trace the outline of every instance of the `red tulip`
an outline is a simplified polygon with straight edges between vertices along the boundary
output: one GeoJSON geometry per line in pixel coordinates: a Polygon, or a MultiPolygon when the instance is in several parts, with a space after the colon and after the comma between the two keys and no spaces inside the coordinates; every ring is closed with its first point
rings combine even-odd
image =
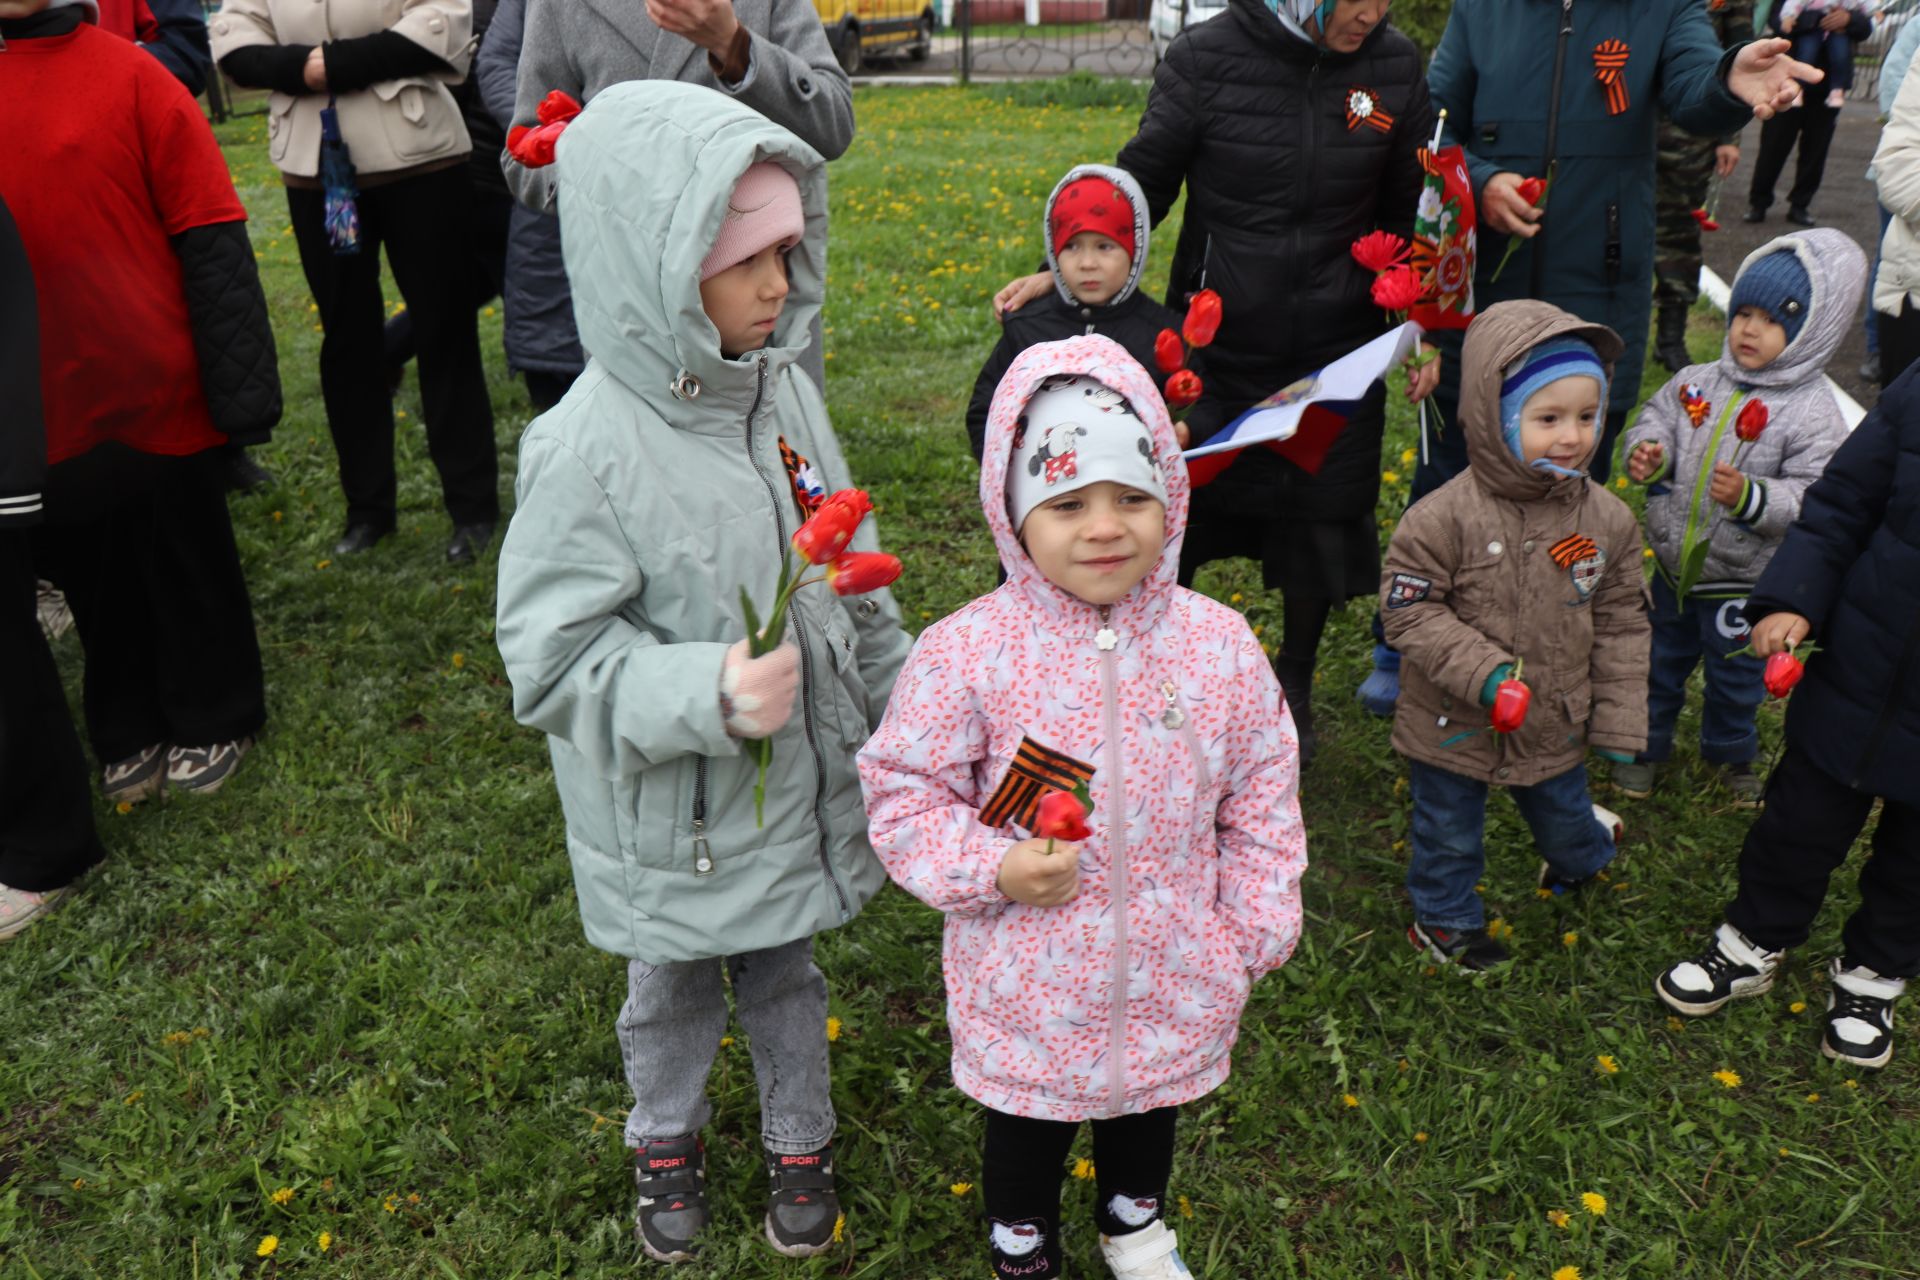
{"type": "Polygon", "coordinates": [[[1203,289],[1191,299],[1182,330],[1183,337],[1188,345],[1195,348],[1207,346],[1213,341],[1221,321],[1222,305],[1221,296],[1211,289],[1203,289]]]}
{"type": "Polygon", "coordinates": [[[900,577],[902,569],[901,561],[892,555],[874,552],[846,552],[827,564],[826,577],[831,590],[838,596],[861,595],[889,585],[900,577]]]}
{"type": "Polygon", "coordinates": [[[1175,410],[1188,408],[1200,398],[1203,388],[1201,379],[1192,370],[1179,369],[1168,378],[1165,388],[1165,400],[1169,408],[1175,410]]]}
{"type": "Polygon", "coordinates": [[[1490,728],[1497,733],[1513,733],[1521,727],[1530,707],[1531,689],[1517,677],[1509,677],[1496,687],[1494,701],[1490,710],[1490,728]]]}
{"type": "Polygon", "coordinates": [[[557,140],[568,123],[563,120],[533,128],[522,125],[514,125],[507,134],[506,149],[519,163],[528,168],[540,168],[553,164],[557,140]]]}
{"type": "Polygon", "coordinates": [[[792,547],[804,560],[816,565],[828,564],[840,556],[850,542],[855,530],[870,507],[869,501],[863,509],[860,501],[850,500],[847,495],[857,494],[862,501],[867,496],[859,490],[844,490],[827,497],[816,511],[793,535],[792,547]]]}
{"type": "Polygon", "coordinates": [[[1692,211],[1692,216],[1702,231],[1709,232],[1718,231],[1721,225],[1703,208],[1697,208],[1692,211]]]}
{"type": "Polygon", "coordinates": [[[564,91],[555,89],[549,92],[542,100],[535,111],[541,126],[569,121],[580,114],[583,108],[579,101],[564,91]]]}
{"type": "Polygon", "coordinates": [[[1517,188],[1517,194],[1530,206],[1537,205],[1546,192],[1548,183],[1542,179],[1534,177],[1527,177],[1522,179],[1517,188]]]}
{"type": "Polygon", "coordinates": [[[1422,294],[1420,275],[1409,266],[1396,266],[1378,275],[1371,288],[1371,297],[1375,304],[1390,312],[1404,312],[1415,304],[1422,294]]]}
{"type": "Polygon", "coordinates": [[[1403,238],[1383,230],[1376,230],[1355,240],[1351,247],[1350,252],[1357,263],[1371,273],[1378,274],[1404,261],[1409,251],[1409,245],[1403,238]]]}
{"type": "Polygon", "coordinates": [[[1179,333],[1170,328],[1164,328],[1157,334],[1154,344],[1155,363],[1163,373],[1172,373],[1181,369],[1185,363],[1185,348],[1179,333]]]}
{"type": "Polygon", "coordinates": [[[1068,791],[1049,791],[1040,799],[1034,830],[1034,836],[1078,842],[1089,838],[1090,830],[1086,824],[1088,810],[1077,796],[1068,791]]]}
{"type": "Polygon", "coordinates": [[[1748,401],[1741,409],[1736,419],[1735,434],[1740,442],[1751,443],[1759,438],[1768,423],[1769,411],[1765,403],[1756,399],[1748,401]]]}
{"type": "Polygon", "coordinates": [[[1791,651],[1783,651],[1774,654],[1767,659],[1763,671],[1763,683],[1768,693],[1775,698],[1785,698],[1800,681],[1804,673],[1804,665],[1791,651]]]}

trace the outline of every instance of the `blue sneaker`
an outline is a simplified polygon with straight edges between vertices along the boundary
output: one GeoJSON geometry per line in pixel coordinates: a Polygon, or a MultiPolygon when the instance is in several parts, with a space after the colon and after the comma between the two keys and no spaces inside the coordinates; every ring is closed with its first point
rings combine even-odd
{"type": "Polygon", "coordinates": [[[1383,718],[1390,717],[1394,714],[1400,687],[1399,673],[1401,658],[1399,653],[1383,644],[1375,644],[1373,651],[1374,670],[1366,677],[1358,688],[1356,697],[1370,713],[1383,718]]]}

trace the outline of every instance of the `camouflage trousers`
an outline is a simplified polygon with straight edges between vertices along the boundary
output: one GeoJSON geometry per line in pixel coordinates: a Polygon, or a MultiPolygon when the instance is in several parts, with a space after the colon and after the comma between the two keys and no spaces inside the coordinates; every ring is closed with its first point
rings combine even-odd
{"type": "Polygon", "coordinates": [[[1654,295],[1656,307],[1691,307],[1698,297],[1698,280],[1703,260],[1700,226],[1692,214],[1705,202],[1712,176],[1717,139],[1694,137],[1663,119],[1659,134],[1656,182],[1655,277],[1654,295]]]}

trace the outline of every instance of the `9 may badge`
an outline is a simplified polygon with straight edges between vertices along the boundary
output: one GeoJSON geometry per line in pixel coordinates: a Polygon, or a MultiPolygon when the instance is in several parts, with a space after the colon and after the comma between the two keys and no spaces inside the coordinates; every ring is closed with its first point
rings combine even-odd
{"type": "Polygon", "coordinates": [[[1590,537],[1575,532],[1554,544],[1549,553],[1554,562],[1568,571],[1577,599],[1568,603],[1575,605],[1583,604],[1589,601],[1604,571],[1607,559],[1604,550],[1590,537]]]}

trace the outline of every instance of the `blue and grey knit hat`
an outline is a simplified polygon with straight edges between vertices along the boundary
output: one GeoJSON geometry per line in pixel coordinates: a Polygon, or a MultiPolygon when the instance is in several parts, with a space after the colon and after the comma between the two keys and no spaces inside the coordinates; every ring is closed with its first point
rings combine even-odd
{"type": "Polygon", "coordinates": [[[1521,420],[1526,401],[1544,387],[1563,378],[1578,376],[1592,377],[1599,386],[1600,404],[1606,405],[1607,379],[1605,367],[1590,344],[1576,337],[1557,337],[1532,348],[1505,369],[1500,389],[1501,434],[1511,454],[1525,461],[1520,438],[1521,420]]]}
{"type": "Polygon", "coordinates": [[[1811,306],[1811,280],[1797,254],[1791,248],[1782,248],[1756,260],[1737,276],[1732,286],[1728,307],[1729,324],[1742,308],[1755,307],[1763,310],[1783,327],[1789,344],[1799,335],[1811,306]]]}

